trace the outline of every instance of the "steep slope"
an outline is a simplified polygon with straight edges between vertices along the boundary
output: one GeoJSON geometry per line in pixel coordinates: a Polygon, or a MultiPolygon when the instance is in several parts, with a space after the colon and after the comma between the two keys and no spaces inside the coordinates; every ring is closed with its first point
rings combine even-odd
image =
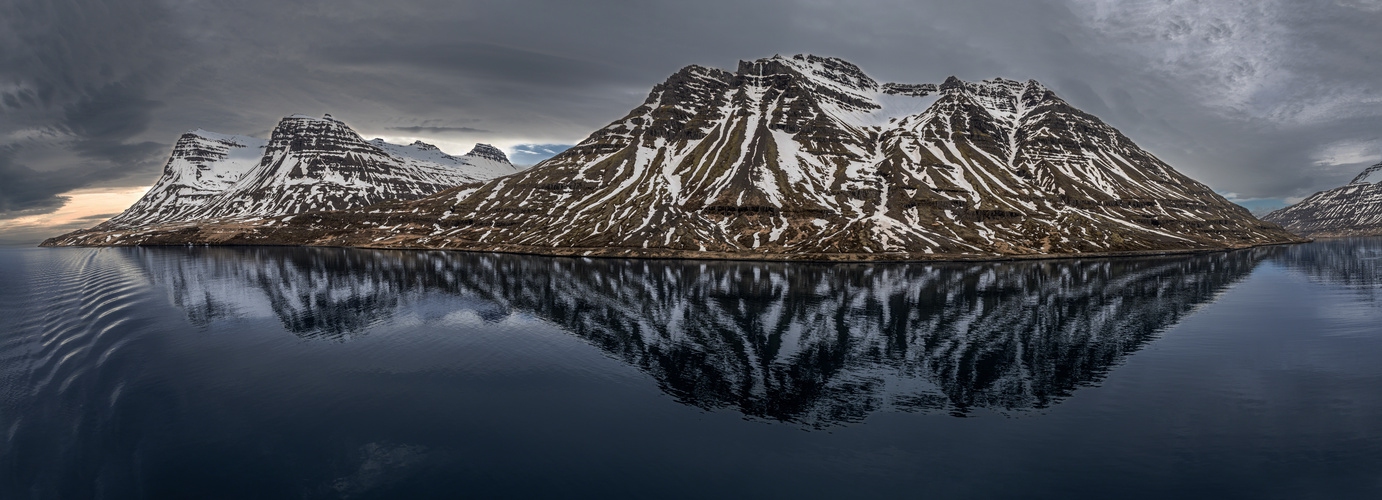
{"type": "Polygon", "coordinates": [[[383,201],[415,199],[462,184],[486,180],[516,172],[501,150],[479,143],[472,152],[459,157],[446,154],[434,146],[420,141],[407,145],[395,145],[376,139],[366,142],[347,126],[329,115],[323,118],[296,115],[282,119],[268,140],[200,131],[185,134],[177,142],[161,177],[146,195],[124,212],[102,224],[96,229],[123,230],[157,224],[182,222],[222,217],[258,217],[288,215],[314,210],[335,210],[365,206],[383,201]]]}
{"type": "Polygon", "coordinates": [[[563,153],[519,174],[407,203],[383,204],[362,213],[327,214],[265,230],[231,226],[200,234],[126,236],[107,242],[152,243],[182,240],[251,243],[279,240],[315,244],[453,248],[566,254],[827,259],[898,259],[1215,249],[1294,241],[1294,237],[1179,173],[1096,118],[1074,108],[1037,83],[998,79],[970,84],[953,78],[939,85],[877,83],[848,61],[800,55],[741,62],[735,72],[689,65],[652,90],[643,105],[563,153]]]}
{"type": "Polygon", "coordinates": [[[258,164],[268,141],[251,137],[220,134],[199,130],[182,135],[176,143],[161,177],[140,200],[125,211],[102,225],[109,227],[135,227],[154,223],[187,219],[236,182],[247,172],[258,164]]]}
{"type": "Polygon", "coordinates": [[[1316,193],[1296,204],[1267,214],[1262,219],[1279,224],[1298,234],[1313,237],[1336,237],[1382,235],[1382,162],[1364,170],[1347,185],[1316,193]]]}

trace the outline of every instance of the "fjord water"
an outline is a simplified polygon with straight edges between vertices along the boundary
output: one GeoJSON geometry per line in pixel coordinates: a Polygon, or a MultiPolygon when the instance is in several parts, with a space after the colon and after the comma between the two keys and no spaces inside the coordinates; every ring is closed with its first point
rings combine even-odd
{"type": "Polygon", "coordinates": [[[1382,240],[1376,237],[1185,256],[1016,262],[846,265],[552,258],[514,255],[276,247],[196,248],[6,249],[0,254],[0,498],[102,498],[749,497],[1162,498],[1187,495],[1226,498],[1359,498],[1382,494],[1382,240]]]}

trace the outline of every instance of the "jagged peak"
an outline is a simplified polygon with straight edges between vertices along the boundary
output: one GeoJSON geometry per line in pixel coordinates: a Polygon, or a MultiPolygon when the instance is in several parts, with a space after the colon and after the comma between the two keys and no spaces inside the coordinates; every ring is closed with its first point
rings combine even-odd
{"type": "Polygon", "coordinates": [[[233,144],[241,146],[260,145],[265,142],[265,140],[243,135],[224,134],[205,130],[201,128],[184,133],[179,139],[179,142],[208,140],[233,144]]]}
{"type": "Polygon", "coordinates": [[[967,90],[966,82],[962,81],[958,77],[951,75],[939,86],[939,91],[943,93],[947,93],[962,92],[967,90]]]}
{"type": "Polygon", "coordinates": [[[477,143],[472,150],[464,156],[467,156],[483,158],[507,164],[510,163],[505,153],[501,150],[491,145],[482,143],[477,143]]]}
{"type": "Polygon", "coordinates": [[[1030,91],[1048,91],[1049,89],[1036,80],[1032,79],[1025,82],[998,77],[972,82],[962,80],[955,76],[950,76],[938,87],[942,91],[980,93],[992,94],[996,93],[1005,94],[1014,98],[1018,98],[1030,91]]]}
{"type": "Polygon", "coordinates": [[[1382,182],[1382,163],[1378,163],[1364,170],[1349,183],[1354,184],[1375,183],[1382,182]]]}
{"type": "Polygon", "coordinates": [[[793,70],[802,75],[815,80],[823,79],[831,83],[844,85],[852,89],[867,90],[876,90],[879,84],[856,65],[840,58],[810,54],[798,54],[790,56],[783,56],[779,54],[772,57],[759,59],[751,62],[740,61],[740,74],[757,72],[761,74],[766,68],[770,68],[776,63],[793,70]]]}
{"type": "Polygon", "coordinates": [[[721,69],[694,64],[682,68],[668,78],[664,85],[675,83],[680,80],[697,79],[706,79],[724,82],[729,81],[733,75],[726,71],[721,69]]]}
{"type": "Polygon", "coordinates": [[[427,150],[440,150],[437,146],[424,142],[420,140],[415,140],[410,146],[418,149],[427,150]]]}
{"type": "Polygon", "coordinates": [[[796,67],[805,68],[827,70],[841,70],[849,72],[863,74],[862,69],[850,62],[840,58],[828,56],[820,56],[812,54],[796,54],[791,56],[774,55],[766,60],[776,60],[785,62],[796,67]]]}

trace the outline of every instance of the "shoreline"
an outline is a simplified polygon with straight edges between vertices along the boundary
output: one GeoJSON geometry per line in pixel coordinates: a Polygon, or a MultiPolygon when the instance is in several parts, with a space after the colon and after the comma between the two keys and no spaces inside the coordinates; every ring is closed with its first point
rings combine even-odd
{"type": "Polygon", "coordinates": [[[410,251],[435,251],[506,254],[551,257],[648,260],[719,261],[840,264],[861,263],[933,263],[956,262],[1003,262],[1076,259],[1081,258],[1122,258],[1188,255],[1243,250],[1266,247],[1312,243],[1318,238],[1302,238],[1297,240],[1215,248],[1144,250],[1050,254],[979,255],[953,254],[900,254],[908,257],[894,259],[898,254],[853,253],[849,254],[748,254],[720,252],[681,251],[658,249],[607,247],[555,248],[551,251],[544,252],[534,247],[513,248],[517,245],[498,245],[494,248],[456,248],[413,246],[330,245],[254,243],[215,243],[100,245],[41,245],[37,248],[195,247],[304,247],[410,251]]]}

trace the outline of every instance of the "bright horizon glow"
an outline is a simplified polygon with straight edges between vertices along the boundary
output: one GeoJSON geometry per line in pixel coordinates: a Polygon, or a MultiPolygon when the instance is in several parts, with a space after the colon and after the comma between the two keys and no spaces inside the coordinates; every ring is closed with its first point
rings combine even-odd
{"type": "Polygon", "coordinates": [[[93,226],[128,208],[147,192],[153,185],[140,187],[100,188],[86,188],[69,191],[61,195],[70,199],[62,207],[51,213],[26,216],[0,221],[0,230],[6,233],[27,234],[52,232],[47,237],[57,236],[64,232],[93,226]],[[102,215],[109,215],[104,218],[93,218],[102,215]]]}

